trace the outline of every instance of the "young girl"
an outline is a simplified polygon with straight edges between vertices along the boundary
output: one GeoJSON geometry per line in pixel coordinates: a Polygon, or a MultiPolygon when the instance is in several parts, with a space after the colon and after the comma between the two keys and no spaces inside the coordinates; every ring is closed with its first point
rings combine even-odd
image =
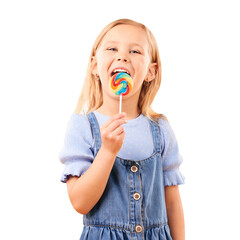
{"type": "Polygon", "coordinates": [[[184,177],[179,170],[182,159],[174,133],[166,117],[153,111],[151,105],[160,86],[161,80],[161,63],[156,41],[150,30],[140,23],[127,19],[121,19],[111,23],[104,28],[94,43],[90,58],[85,81],[76,110],[70,117],[64,141],[64,145],[59,155],[60,161],[66,165],[60,181],[67,183],[68,194],[73,208],[83,216],[83,229],[80,240],[94,240],[98,239],[109,240],[123,239],[166,240],[185,240],[184,219],[178,185],[184,183],[184,177]],[[122,111],[119,115],[119,96],[114,94],[109,87],[109,82],[116,69],[127,72],[133,80],[133,87],[130,93],[122,97],[122,111]]]}

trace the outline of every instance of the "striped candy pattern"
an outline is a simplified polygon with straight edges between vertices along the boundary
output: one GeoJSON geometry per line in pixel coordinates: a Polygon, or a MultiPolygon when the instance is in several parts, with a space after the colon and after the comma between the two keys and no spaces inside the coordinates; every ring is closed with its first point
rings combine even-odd
{"type": "Polygon", "coordinates": [[[117,73],[112,76],[110,82],[110,87],[113,92],[117,95],[123,94],[122,95],[122,96],[127,95],[132,89],[133,85],[133,81],[131,77],[131,76],[126,73],[122,72],[118,73],[117,73]]]}

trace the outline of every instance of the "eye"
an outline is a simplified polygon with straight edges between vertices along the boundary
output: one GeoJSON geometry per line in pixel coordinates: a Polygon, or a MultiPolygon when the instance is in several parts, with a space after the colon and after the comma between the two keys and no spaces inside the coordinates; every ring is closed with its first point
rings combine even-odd
{"type": "Polygon", "coordinates": [[[115,48],[109,48],[106,50],[114,51],[118,49],[115,48]]]}
{"type": "Polygon", "coordinates": [[[135,53],[140,54],[140,52],[136,50],[133,50],[129,51],[135,53]]]}

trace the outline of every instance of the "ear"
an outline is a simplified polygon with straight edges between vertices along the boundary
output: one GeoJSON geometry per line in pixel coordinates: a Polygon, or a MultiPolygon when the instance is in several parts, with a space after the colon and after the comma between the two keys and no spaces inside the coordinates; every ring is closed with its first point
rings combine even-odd
{"type": "Polygon", "coordinates": [[[91,59],[91,71],[93,75],[94,75],[98,74],[97,67],[97,63],[96,56],[92,56],[91,59]]]}
{"type": "Polygon", "coordinates": [[[145,81],[149,82],[153,80],[154,79],[155,79],[157,73],[158,67],[157,63],[150,63],[149,66],[148,71],[146,77],[147,81],[146,79],[145,81]]]}

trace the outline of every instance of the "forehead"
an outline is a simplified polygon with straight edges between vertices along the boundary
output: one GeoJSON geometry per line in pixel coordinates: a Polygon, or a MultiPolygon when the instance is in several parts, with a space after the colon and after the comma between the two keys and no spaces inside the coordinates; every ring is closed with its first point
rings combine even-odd
{"type": "Polygon", "coordinates": [[[146,47],[148,47],[148,42],[147,35],[144,29],[140,28],[141,27],[125,24],[121,24],[114,27],[108,31],[102,40],[102,44],[104,44],[108,42],[117,42],[129,44],[137,44],[145,48],[146,47]]]}

